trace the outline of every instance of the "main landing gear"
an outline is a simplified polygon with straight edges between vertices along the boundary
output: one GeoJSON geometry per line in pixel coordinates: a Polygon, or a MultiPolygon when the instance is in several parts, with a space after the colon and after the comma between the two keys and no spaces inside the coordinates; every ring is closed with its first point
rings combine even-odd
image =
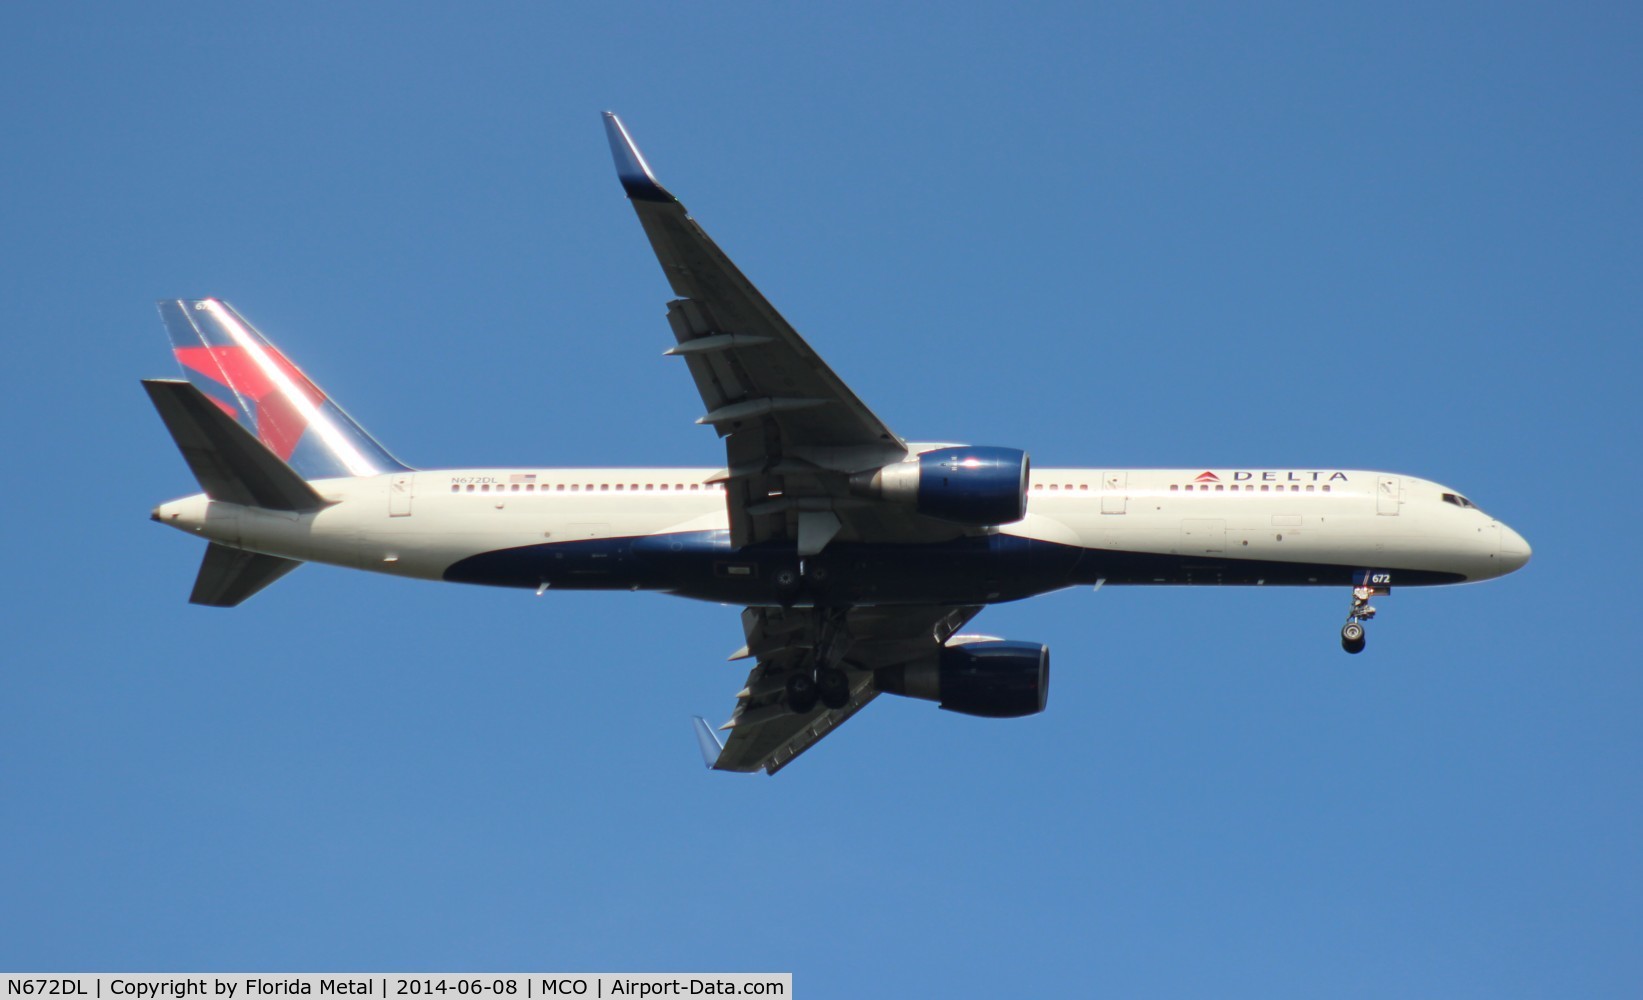
{"type": "Polygon", "coordinates": [[[814,708],[819,698],[819,691],[815,674],[810,670],[800,666],[786,680],[786,702],[789,710],[796,714],[806,714],[814,708]]]}
{"type": "Polygon", "coordinates": [[[849,640],[844,634],[845,611],[816,608],[816,640],[812,657],[795,668],[785,682],[787,707],[797,715],[811,712],[819,702],[829,709],[842,709],[848,704],[851,696],[849,675],[841,664],[849,640]]]}
{"type": "Polygon", "coordinates": [[[1347,620],[1341,630],[1341,640],[1343,649],[1350,654],[1356,654],[1362,652],[1366,644],[1365,628],[1363,624],[1376,616],[1376,609],[1369,604],[1369,599],[1377,593],[1374,587],[1363,585],[1355,587],[1352,593],[1352,601],[1347,620]]]}
{"type": "Polygon", "coordinates": [[[850,683],[848,673],[840,667],[823,667],[814,670],[801,666],[787,678],[785,699],[788,709],[796,714],[805,714],[814,709],[818,702],[830,709],[843,709],[850,701],[850,683]]]}

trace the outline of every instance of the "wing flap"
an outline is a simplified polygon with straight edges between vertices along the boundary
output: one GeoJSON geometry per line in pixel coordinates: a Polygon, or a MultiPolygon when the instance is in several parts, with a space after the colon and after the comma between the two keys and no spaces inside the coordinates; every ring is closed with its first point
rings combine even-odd
{"type": "Polygon", "coordinates": [[[769,775],[776,774],[875,698],[878,693],[872,686],[870,674],[853,677],[851,698],[844,707],[836,710],[819,707],[802,716],[784,713],[785,718],[774,718],[764,724],[734,726],[720,755],[713,765],[714,769],[746,773],[762,771],[769,775]]]}
{"type": "Polygon", "coordinates": [[[725,771],[777,773],[878,696],[873,671],[924,656],[947,639],[979,612],[980,607],[918,607],[850,608],[834,641],[844,645],[833,652],[851,682],[848,700],[837,710],[818,705],[806,713],[793,713],[785,704],[786,681],[793,671],[813,669],[822,627],[817,609],[748,608],[742,613],[747,650],[758,659],[737,698],[737,707],[726,727],[731,732],[712,767],[725,771]]]}

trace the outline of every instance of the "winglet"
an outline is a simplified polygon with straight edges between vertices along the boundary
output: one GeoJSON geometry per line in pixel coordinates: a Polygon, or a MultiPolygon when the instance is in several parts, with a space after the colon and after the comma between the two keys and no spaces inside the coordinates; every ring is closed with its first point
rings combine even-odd
{"type": "Polygon", "coordinates": [[[713,768],[723,749],[723,745],[706,720],[700,716],[693,717],[695,732],[705,765],[709,768],[713,768]]]}
{"type": "Polygon", "coordinates": [[[613,112],[605,111],[603,117],[608,139],[618,175],[624,189],[631,199],[666,202],[675,202],[675,198],[657,182],[647,163],[617,116],[613,112]]]}

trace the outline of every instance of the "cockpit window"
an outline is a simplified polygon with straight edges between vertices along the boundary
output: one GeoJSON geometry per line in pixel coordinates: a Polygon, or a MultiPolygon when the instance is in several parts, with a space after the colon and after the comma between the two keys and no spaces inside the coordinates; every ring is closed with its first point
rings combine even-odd
{"type": "Polygon", "coordinates": [[[1445,493],[1441,495],[1443,501],[1465,509],[1479,509],[1473,503],[1464,497],[1451,493],[1445,493]]]}

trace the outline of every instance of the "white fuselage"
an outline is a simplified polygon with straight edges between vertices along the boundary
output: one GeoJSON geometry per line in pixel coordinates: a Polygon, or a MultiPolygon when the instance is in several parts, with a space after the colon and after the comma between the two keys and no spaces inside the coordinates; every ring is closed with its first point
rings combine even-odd
{"type": "MultiPolygon", "coordinates": [[[[1080,582],[1338,585],[1353,574],[1382,574],[1381,585],[1475,581],[1503,575],[1526,563],[1530,550],[1519,535],[1443,486],[1414,477],[1352,470],[1040,469],[1033,470],[1027,517],[965,544],[946,571],[932,562],[905,580],[865,588],[854,601],[1006,600],[1080,582]],[[968,590],[944,579],[932,595],[914,577],[975,575],[968,590]]],[[[163,504],[154,519],[235,548],[404,576],[518,586],[659,589],[696,597],[760,602],[758,556],[739,571],[745,551],[729,549],[725,493],[705,468],[429,470],[316,481],[313,486],[331,505],[315,513],[289,514],[210,501],[202,494],[163,504]]],[[[955,542],[895,548],[854,546],[842,539],[816,559],[853,559],[865,573],[882,564],[886,580],[929,553],[952,553],[955,542]]]]}

